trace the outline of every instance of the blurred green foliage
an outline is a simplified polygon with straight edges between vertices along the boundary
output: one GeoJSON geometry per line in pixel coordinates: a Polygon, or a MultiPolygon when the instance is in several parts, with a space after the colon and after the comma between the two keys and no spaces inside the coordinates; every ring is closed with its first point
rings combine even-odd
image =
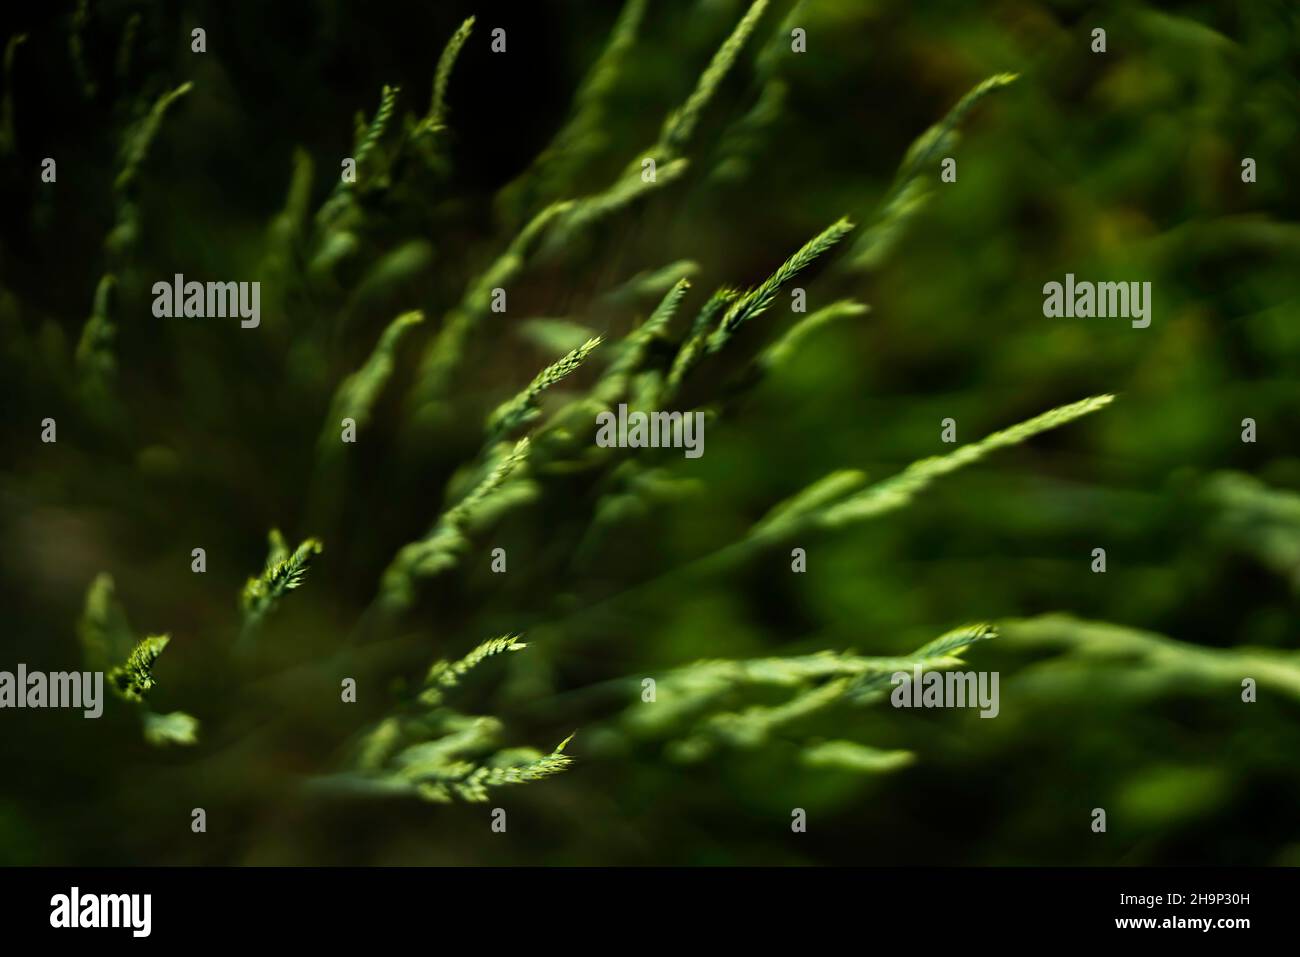
{"type": "MultiPolygon", "coordinates": [[[[0,590],[6,610],[1,668],[76,669],[86,592],[119,601],[140,635],[171,635],[152,668],[147,721],[180,721],[143,737],[136,711],[111,700],[97,722],[62,712],[0,712],[7,755],[0,801],[0,861],[7,863],[617,863],[1300,864],[1297,604],[1300,599],[1300,194],[1295,190],[1300,14],[1294,3],[771,2],[700,113],[680,108],[751,4],[737,0],[596,4],[179,3],[106,2],[6,7],[0,133],[0,336],[6,436],[0,456],[0,590]],[[717,288],[753,289],[829,223],[846,216],[862,227],[799,279],[814,310],[835,309],[753,377],[717,356],[676,394],[687,408],[739,373],[748,387],[714,406],[704,456],[599,472],[543,452],[477,523],[444,520],[501,462],[482,446],[488,416],[589,336],[606,340],[579,369],[528,401],[549,412],[599,383],[605,351],[637,328],[681,277],[691,279],[672,328],[677,343],[717,288]],[[491,635],[520,633],[529,649],[476,667],[437,722],[500,746],[489,774],[555,757],[525,747],[573,737],[557,776],[491,794],[511,814],[508,837],[492,834],[485,805],[344,797],[314,786],[417,700],[430,661],[460,659],[491,635]],[[964,651],[965,667],[1002,673],[1000,715],[861,706],[802,676],[791,712],[788,692],[741,690],[734,676],[767,660],[824,662],[821,651],[900,660],[956,626],[987,619],[1000,633],[964,651]],[[731,550],[777,505],[832,472],[876,483],[954,447],[940,443],[941,419],[954,418],[963,445],[1082,397],[1115,393],[1112,406],[927,484],[905,508],[844,528],[801,528],[809,570],[793,575],[787,547],[731,550]],[[153,318],[150,286],[178,272],[190,278],[263,281],[263,323],[153,318]],[[1043,318],[1041,286],[1065,275],[1153,283],[1152,324],[1043,318]],[[660,676],[662,690],[719,679],[713,733],[744,746],[698,750],[680,725],[642,734],[641,679],[660,676]],[[268,528],[325,546],[242,647],[241,589],[264,568],[268,528]],[[974,107],[942,151],[958,160],[957,183],[939,183],[936,160],[898,173],[914,142],[987,76],[1020,75],[974,107]],[[426,534],[454,554],[398,614],[374,602],[393,557],[426,534]],[[666,150],[656,188],[604,194],[655,145],[666,150]],[[360,393],[366,412],[357,446],[332,446],[337,405],[360,393]],[[454,388],[428,391],[429,355],[448,340],[456,347],[454,388]],[[509,314],[488,314],[474,292],[492,275],[508,277],[509,314]],[[445,75],[436,68],[443,45],[472,14],[475,27],[445,75]],[[361,154],[355,190],[336,183],[341,158],[361,154]],[[42,158],[58,158],[58,184],[40,182],[42,158]],[[490,572],[491,548],[507,549],[509,573],[490,572]],[[357,679],[357,703],[340,703],[340,678],[357,679]],[[208,810],[208,834],[190,833],[193,807],[208,810]],[[39,442],[44,417],[58,420],[58,444],[39,442]],[[808,810],[808,833],[790,833],[793,807],[808,810]],[[508,55],[489,50],[495,26],[507,29],[508,55]],[[792,27],[807,30],[807,53],[790,52],[792,27]],[[207,30],[207,53],[191,53],[192,28],[207,30]],[[1107,549],[1106,574],[1088,570],[1095,547],[1107,549]],[[1108,833],[1090,830],[1095,807],[1108,809],[1108,833]],[[1243,677],[1258,681],[1258,702],[1241,701],[1243,677]],[[1107,53],[1090,52],[1095,27],[1107,29],[1107,53]],[[1242,158],[1257,161],[1258,182],[1242,183],[1242,158]],[[206,549],[207,572],[191,572],[192,548],[206,549]],[[550,207],[596,194],[604,206],[550,207]]],[[[736,330],[736,355],[757,356],[794,325],[783,290],[764,314],[736,330]]],[[[668,336],[653,334],[638,358],[671,361],[668,336]]]]}

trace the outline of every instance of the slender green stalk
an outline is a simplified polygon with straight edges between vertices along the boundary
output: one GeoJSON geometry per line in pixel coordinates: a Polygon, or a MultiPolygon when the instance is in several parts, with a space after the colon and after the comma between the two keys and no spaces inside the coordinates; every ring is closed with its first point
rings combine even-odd
{"type": "Polygon", "coordinates": [[[616,358],[592,392],[601,403],[611,403],[626,393],[631,375],[641,368],[649,348],[656,339],[661,337],[674,316],[685,294],[690,287],[690,282],[683,278],[667,291],[651,315],[622,342],[616,358]]]}
{"type": "Polygon", "coordinates": [[[860,490],[863,474],[848,469],[832,473],[773,508],[744,538],[730,543],[684,565],[563,614],[556,622],[568,622],[595,614],[628,597],[684,580],[694,581],[733,567],[779,541],[788,541],[792,535],[842,528],[858,521],[875,518],[908,505],[914,497],[937,478],[972,464],[998,449],[1013,445],[1103,408],[1115,397],[1106,394],[1063,406],[942,456],[921,460],[890,479],[860,490]]]}
{"type": "Polygon", "coordinates": [[[369,422],[375,403],[394,371],[398,347],[408,331],[425,320],[422,312],[415,310],[402,313],[388,325],[365,363],[340,383],[331,402],[330,411],[321,433],[318,445],[322,458],[331,458],[337,455],[342,446],[340,439],[340,424],[344,418],[351,418],[359,429],[369,422]]]}
{"type": "Polygon", "coordinates": [[[731,34],[718,50],[685,103],[666,120],[655,153],[662,159],[680,156],[691,140],[702,115],[736,61],[747,40],[754,30],[767,7],[767,0],[755,0],[731,34]]]}
{"type": "Polygon", "coordinates": [[[603,340],[595,336],[542,370],[525,389],[496,409],[490,417],[487,426],[489,438],[498,438],[537,418],[541,413],[539,401],[545,391],[561,381],[579,368],[588,356],[603,340]]]}
{"type": "Polygon", "coordinates": [[[126,194],[133,189],[137,181],[141,167],[146,159],[150,148],[161,127],[163,119],[176,102],[188,94],[193,88],[193,83],[187,82],[160,96],[149,112],[128,134],[123,149],[124,163],[115,183],[115,190],[126,194]]]}
{"type": "Polygon", "coordinates": [[[113,349],[116,328],[112,320],[117,281],[111,273],[101,277],[96,291],[92,313],[84,326],[75,355],[83,400],[89,410],[104,411],[114,400],[112,389],[116,378],[117,362],[113,349]]]}
{"type": "Polygon", "coordinates": [[[447,106],[446,95],[457,58],[471,34],[476,18],[472,16],[465,20],[448,41],[439,59],[436,69],[429,110],[425,117],[415,128],[415,135],[423,135],[437,132],[446,127],[447,106]]]}
{"type": "Polygon", "coordinates": [[[966,94],[939,123],[929,128],[910,147],[901,163],[893,184],[843,264],[848,271],[868,270],[878,265],[892,249],[904,230],[933,194],[933,167],[936,160],[954,149],[959,137],[958,131],[961,124],[979,103],[989,95],[1010,85],[1018,79],[1018,74],[1002,73],[987,78],[966,94]]]}
{"type": "Polygon", "coordinates": [[[571,202],[553,204],[540,212],[515,238],[505,252],[471,283],[461,301],[447,317],[437,336],[424,355],[411,401],[418,417],[429,414],[446,396],[456,372],[465,359],[470,342],[479,325],[490,313],[493,289],[505,287],[522,272],[546,230],[572,207],[571,202]]]}
{"type": "Polygon", "coordinates": [[[397,96],[400,91],[398,87],[384,85],[381,92],[381,102],[375,116],[354,148],[353,158],[358,172],[358,183],[360,180],[360,173],[369,157],[386,131],[395,110],[397,96]]]}
{"type": "Polygon", "coordinates": [[[416,582],[421,578],[433,576],[455,566],[468,546],[467,530],[492,504],[510,477],[528,459],[529,439],[523,438],[489,470],[475,487],[457,504],[445,512],[425,537],[402,548],[383,575],[378,599],[380,607],[391,610],[402,610],[414,602],[416,582]]]}
{"type": "Polygon", "coordinates": [[[724,346],[741,326],[766,311],[771,305],[780,289],[832,248],[855,227],[846,219],[841,219],[813,238],[788,259],[760,285],[738,297],[723,315],[708,342],[709,351],[716,352],[724,346]]]}
{"type": "Polygon", "coordinates": [[[516,214],[532,207],[537,198],[553,199],[570,194],[581,172],[606,147],[610,95],[622,74],[645,12],[647,0],[627,0],[604,49],[584,78],[574,97],[573,110],[567,122],[522,175],[502,191],[501,204],[516,214]]]}

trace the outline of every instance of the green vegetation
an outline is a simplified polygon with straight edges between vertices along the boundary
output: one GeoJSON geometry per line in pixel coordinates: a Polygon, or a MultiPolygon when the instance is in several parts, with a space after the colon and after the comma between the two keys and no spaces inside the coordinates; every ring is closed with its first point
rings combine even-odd
{"type": "Polygon", "coordinates": [[[1299,724],[1300,509],[1298,200],[1287,179],[1296,136],[1298,14],[1276,7],[1088,10],[1032,0],[999,17],[943,3],[627,1],[619,10],[547,2],[506,14],[467,3],[416,11],[327,2],[310,22],[283,10],[95,3],[21,13],[7,32],[0,109],[0,371],[8,398],[0,500],[9,661],[38,669],[101,669],[116,694],[99,721],[3,714],[15,752],[0,818],[0,861],[55,863],[1299,863],[1299,724]],[[1043,316],[1041,286],[1068,273],[1153,283],[1152,325],[1043,316]],[[596,445],[594,417],[617,406],[703,415],[708,455],[596,445]],[[153,315],[152,284],[177,275],[261,284],[261,322],[153,315]],[[890,707],[891,675],[916,669],[999,673],[1000,713],[890,707]],[[510,810],[510,840],[494,840],[484,802],[510,810]],[[188,829],[193,807],[209,812],[202,843],[188,829]],[[1088,49],[1095,25],[1108,29],[1108,53],[1088,49]],[[808,833],[791,833],[791,809],[808,811],[808,833]],[[1108,833],[1090,830],[1095,807],[1108,809],[1108,833]]]}

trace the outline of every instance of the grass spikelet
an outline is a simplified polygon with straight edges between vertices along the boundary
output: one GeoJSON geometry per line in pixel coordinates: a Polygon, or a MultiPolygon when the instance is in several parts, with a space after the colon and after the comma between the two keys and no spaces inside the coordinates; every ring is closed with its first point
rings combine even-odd
{"type": "Polygon", "coordinates": [[[746,292],[731,303],[708,342],[709,352],[715,352],[722,348],[742,325],[767,310],[782,287],[833,247],[855,227],[846,219],[840,219],[808,242],[787,260],[759,286],[746,292]]]}
{"type": "Polygon", "coordinates": [[[923,671],[941,670],[958,666],[962,663],[961,655],[972,645],[999,637],[997,629],[989,623],[980,623],[956,628],[933,640],[906,657],[895,662],[896,666],[860,675],[854,681],[847,693],[851,700],[862,701],[871,701],[885,688],[889,686],[891,675],[898,671],[909,671],[918,667],[923,671]]]}
{"type": "Polygon", "coordinates": [[[138,12],[133,12],[128,18],[124,26],[115,60],[115,72],[120,83],[127,80],[131,71],[135,50],[135,44],[142,21],[142,15],[138,12]]]}
{"type": "Polygon", "coordinates": [[[551,248],[561,247],[572,241],[596,222],[629,206],[650,192],[673,183],[684,174],[689,164],[684,158],[657,164],[655,178],[647,182],[639,172],[624,176],[603,192],[575,200],[547,239],[547,245],[551,248]]]}
{"type": "Polygon", "coordinates": [[[1061,648],[1070,650],[1071,658],[1045,666],[1052,672],[1061,676],[1086,666],[1079,676],[1095,684],[1101,663],[1110,663],[1129,684],[1124,692],[1184,694],[1197,685],[1227,690],[1240,689],[1243,676],[1254,677],[1262,688],[1271,688],[1300,702],[1300,653],[1266,648],[1239,647],[1223,648],[1205,647],[1118,624],[1082,620],[1066,614],[1052,614],[1034,618],[1005,622],[1004,629],[1008,644],[1026,649],[1061,648]]]}
{"type": "Polygon", "coordinates": [[[823,510],[815,516],[815,523],[822,527],[831,527],[868,518],[906,505],[920,491],[936,479],[973,463],[999,449],[1018,444],[1040,433],[1059,427],[1107,406],[1115,397],[1111,395],[1100,395],[1058,408],[964,446],[946,455],[928,458],[914,463],[898,475],[875,485],[823,510]]]}
{"type": "Polygon", "coordinates": [[[127,701],[142,702],[155,685],[152,668],[170,640],[168,635],[146,637],[133,648],[124,664],[113,669],[107,676],[110,686],[127,701]]]}
{"type": "Polygon", "coordinates": [[[436,575],[456,565],[462,552],[468,545],[465,533],[468,526],[484,511],[490,508],[493,498],[501,493],[503,485],[528,456],[529,441],[526,436],[497,462],[459,503],[446,511],[425,537],[402,548],[384,573],[380,589],[380,602],[391,608],[405,608],[414,600],[414,586],[418,578],[436,575]]]}
{"type": "Polygon", "coordinates": [[[75,356],[82,394],[88,408],[102,410],[110,399],[117,368],[117,362],[112,348],[116,330],[112,320],[117,281],[114,275],[106,274],[101,278],[96,291],[92,313],[84,326],[75,356]]]}
{"type": "Polygon", "coordinates": [[[458,684],[463,676],[486,659],[502,653],[520,651],[527,647],[526,643],[521,642],[518,635],[506,635],[483,642],[462,658],[453,662],[445,659],[438,661],[431,666],[425,680],[425,690],[421,697],[421,701],[427,704],[435,704],[441,700],[442,692],[458,684]]]}
{"type": "Polygon", "coordinates": [[[413,310],[400,315],[387,326],[371,354],[360,369],[346,377],[339,385],[332,400],[329,415],[323,428],[319,442],[320,453],[324,456],[337,452],[341,444],[339,440],[339,424],[343,418],[352,418],[359,428],[368,422],[375,403],[395,368],[396,354],[400,342],[410,329],[424,320],[423,312],[413,310]]]}
{"type": "Polygon", "coordinates": [[[684,277],[678,280],[664,295],[648,319],[639,327],[631,338],[638,343],[643,351],[644,345],[664,332],[676,313],[681,301],[692,284],[684,277]]]}
{"type": "Polygon", "coordinates": [[[574,110],[568,123],[563,127],[553,143],[542,155],[552,152],[558,154],[575,147],[579,149],[597,135],[605,119],[605,100],[621,74],[628,52],[635,42],[647,5],[647,0],[627,0],[600,55],[587,73],[574,96],[574,110]]]}
{"type": "Polygon", "coordinates": [[[713,98],[726,75],[731,69],[766,8],[768,0],[755,0],[731,34],[719,48],[698,81],[697,86],[682,106],[668,117],[661,132],[658,151],[670,158],[679,155],[688,144],[705,109],[713,98]]]}
{"type": "Polygon", "coordinates": [[[774,369],[790,361],[807,337],[827,325],[845,318],[864,315],[870,311],[868,305],[849,299],[832,303],[809,314],[801,319],[778,340],[762,352],[755,363],[760,373],[765,375],[774,369]]]}
{"type": "Polygon", "coordinates": [[[608,110],[607,101],[622,72],[628,53],[635,41],[646,7],[646,0],[627,0],[602,52],[588,71],[574,97],[574,105],[570,118],[524,173],[502,191],[501,205],[517,214],[532,206],[537,197],[552,199],[570,193],[578,175],[607,144],[608,137],[605,131],[608,110]]]}
{"type": "Polygon", "coordinates": [[[842,470],[830,473],[790,498],[780,503],[755,525],[750,534],[750,538],[777,537],[802,526],[803,522],[824,507],[860,489],[866,480],[865,473],[857,470],[842,470]]]}
{"type": "Polygon", "coordinates": [[[809,21],[808,12],[809,0],[796,0],[788,9],[786,15],[771,33],[755,55],[755,69],[758,77],[766,83],[771,81],[783,64],[789,62],[791,35],[793,29],[805,26],[809,21]]]}
{"type": "Polygon", "coordinates": [[[685,742],[684,749],[691,757],[703,756],[710,748],[706,739],[712,739],[732,747],[753,749],[765,745],[773,733],[784,726],[817,713],[841,700],[847,687],[846,679],[836,679],[798,692],[779,705],[753,705],[739,712],[722,712],[706,719],[690,741],[685,742]]]}
{"type": "Polygon", "coordinates": [[[1014,83],[1019,78],[1017,73],[999,73],[987,78],[965,94],[940,122],[929,128],[910,146],[901,163],[897,176],[899,184],[911,180],[932,164],[938,156],[952,149],[955,145],[959,127],[971,112],[985,97],[1014,83]]]}
{"type": "Polygon", "coordinates": [[[777,27],[773,29],[754,57],[756,79],[761,85],[757,99],[749,110],[729,125],[717,147],[715,160],[709,176],[711,182],[724,185],[745,180],[755,167],[755,161],[762,154],[771,130],[781,117],[789,92],[788,82],[780,76],[782,66],[790,62],[790,39],[792,30],[808,23],[806,0],[797,0],[777,27]]]}
{"type": "Polygon", "coordinates": [[[127,134],[123,149],[123,165],[115,183],[115,190],[128,194],[135,185],[140,169],[147,157],[151,144],[156,137],[165,116],[176,102],[191,92],[194,84],[187,82],[161,95],[155,102],[148,114],[127,134]]]}
{"type": "MultiPolygon", "coordinates": [[[[746,536],[655,579],[644,581],[620,594],[624,596],[667,581],[713,573],[753,556],[755,552],[791,535],[805,531],[835,529],[903,507],[935,479],[974,462],[997,449],[1022,442],[1043,431],[1058,427],[1110,404],[1114,396],[1102,395],[1057,408],[946,455],[917,461],[898,475],[859,491],[863,478],[859,472],[844,470],[834,472],[775,506],[746,536]]],[[[575,610],[571,617],[582,616],[592,608],[575,610]]]]}
{"type": "Polygon", "coordinates": [[[487,427],[489,436],[494,438],[509,433],[540,415],[539,401],[541,396],[547,389],[561,381],[581,366],[586,358],[604,340],[595,336],[542,370],[525,389],[496,409],[489,419],[487,427]]]}
{"type": "Polygon", "coordinates": [[[521,270],[539,235],[553,221],[558,220],[546,240],[550,248],[563,247],[596,221],[621,210],[651,190],[673,182],[686,171],[686,161],[677,155],[689,140],[700,115],[738,55],[765,8],[767,0],[757,0],[716,54],[687,102],[666,121],[659,144],[650,151],[657,162],[655,179],[647,183],[639,173],[644,153],[636,158],[624,173],[607,190],[581,199],[550,204],[529,223],[502,257],[471,287],[460,307],[455,309],[425,356],[415,405],[425,412],[445,394],[454,371],[463,360],[466,346],[477,324],[488,310],[488,293],[521,270]]]}
{"type": "Polygon", "coordinates": [[[958,628],[946,633],[923,646],[914,653],[915,658],[922,660],[958,655],[974,644],[997,637],[996,629],[988,623],[979,623],[958,628]]]}
{"type": "MultiPolygon", "coordinates": [[[[386,131],[395,109],[397,96],[400,91],[399,87],[384,85],[381,91],[381,101],[374,118],[366,128],[364,133],[355,144],[353,156],[357,170],[360,171],[386,131]]],[[[361,181],[359,171],[356,183],[361,181]]]]}
{"type": "Polygon", "coordinates": [[[429,110],[424,119],[419,123],[414,131],[416,135],[425,135],[438,132],[446,126],[447,109],[446,96],[452,72],[462,49],[470,36],[475,22],[475,16],[470,16],[460,26],[448,41],[440,57],[436,68],[429,110]]]}
{"type": "Polygon", "coordinates": [[[540,238],[552,224],[570,209],[571,203],[563,202],[550,205],[536,215],[494,262],[470,284],[460,303],[451,312],[423,357],[417,383],[413,391],[413,403],[418,410],[425,410],[445,397],[456,371],[464,360],[469,343],[478,326],[490,312],[490,299],[494,288],[504,288],[520,274],[535,251],[540,238]]]}
{"type": "Polygon", "coordinates": [[[675,394],[688,374],[696,367],[706,354],[709,335],[719,316],[741,297],[741,291],[724,286],[716,291],[700,310],[686,339],[675,357],[665,384],[665,397],[675,394]]]}
{"type": "Polygon", "coordinates": [[[436,803],[450,803],[455,797],[473,803],[487,800],[490,788],[539,781],[566,770],[573,760],[563,752],[574,736],[570,735],[547,755],[530,748],[499,748],[503,723],[495,717],[464,715],[446,706],[445,695],[465,673],[489,658],[526,648],[515,635],[486,640],[458,662],[439,661],[431,667],[422,692],[413,702],[377,723],[362,735],[345,770],[312,781],[315,791],[359,797],[408,796],[436,803]]]}
{"type": "Polygon", "coordinates": [[[928,129],[910,146],[901,163],[893,184],[872,219],[869,226],[857,241],[845,266],[852,270],[865,270],[877,266],[891,250],[905,228],[928,200],[933,191],[933,184],[926,179],[936,158],[949,152],[956,146],[959,126],[976,106],[988,95],[1014,83],[1019,74],[1001,73],[988,78],[964,95],[941,121],[928,129]]]}
{"type": "Polygon", "coordinates": [[[299,249],[303,246],[305,229],[309,214],[314,167],[310,154],[300,148],[294,151],[292,172],[284,206],[268,228],[268,248],[263,270],[274,273],[284,273],[295,262],[299,249]]]}
{"type": "Polygon", "coordinates": [[[78,625],[78,632],[86,665],[93,670],[107,671],[114,661],[120,661],[128,655],[133,645],[132,633],[123,608],[116,598],[114,580],[108,573],[101,573],[94,579],[87,592],[83,612],[78,625]]]}
{"type": "Polygon", "coordinates": [[[290,553],[280,532],[274,528],[269,535],[268,558],[262,575],[249,578],[240,597],[246,635],[256,628],[277,605],[283,597],[303,584],[311,562],[323,549],[318,539],[308,538],[290,553]]]}
{"type": "Polygon", "coordinates": [[[588,199],[578,206],[563,230],[557,230],[556,240],[566,242],[580,229],[599,217],[626,206],[649,189],[670,182],[684,173],[686,166],[682,155],[702,114],[735,61],[766,7],[767,0],[756,0],[736,27],[715,54],[692,93],[679,109],[668,115],[656,144],[633,159],[620,177],[604,192],[588,199]],[[656,180],[646,183],[640,176],[642,160],[651,156],[656,162],[656,180]]]}
{"type": "Polygon", "coordinates": [[[506,785],[526,783],[541,780],[562,772],[572,764],[572,757],[561,753],[574,735],[570,735],[549,754],[523,764],[500,767],[480,767],[470,774],[461,785],[460,793],[468,800],[485,800],[486,796],[481,789],[506,785]]]}
{"type": "Polygon", "coordinates": [[[500,489],[511,475],[527,458],[529,451],[529,440],[525,437],[517,442],[511,450],[492,468],[481,482],[456,506],[445,514],[446,519],[458,525],[465,523],[482,504],[500,489]]]}
{"type": "Polygon", "coordinates": [[[77,627],[86,666],[92,670],[106,672],[109,686],[118,697],[137,706],[146,743],[156,747],[174,744],[188,747],[198,742],[199,721],[187,713],[178,711],[163,715],[152,712],[144,701],[155,684],[152,667],[169,641],[166,635],[148,637],[139,641],[134,638],[123,609],[116,599],[112,577],[101,572],[88,589],[83,613],[77,627]]]}
{"type": "Polygon", "coordinates": [[[708,756],[719,746],[752,750],[765,745],[776,730],[787,730],[801,720],[836,706],[871,703],[897,671],[948,669],[962,663],[959,654],[973,644],[993,638],[997,634],[991,626],[983,624],[956,628],[903,657],[868,657],[829,651],[807,655],[739,660],[705,660],[672,671],[659,678],[657,708],[629,708],[622,717],[623,729],[636,737],[666,737],[673,739],[669,752],[679,760],[696,761],[708,756]],[[789,696],[777,704],[767,703],[773,689],[789,689],[789,696]],[[745,704],[761,694],[761,703],[745,704]]]}
{"type": "Polygon", "coordinates": [[[604,375],[594,391],[599,401],[609,403],[613,401],[625,392],[629,377],[641,367],[650,344],[657,338],[661,336],[671,321],[691,283],[687,279],[681,278],[665,294],[650,316],[625,339],[616,358],[604,375]]]}
{"type": "Polygon", "coordinates": [[[358,111],[355,119],[352,155],[356,177],[350,181],[338,177],[329,195],[316,214],[318,234],[315,254],[312,258],[311,270],[319,275],[328,274],[339,261],[350,256],[356,251],[357,239],[355,232],[363,218],[358,208],[357,198],[372,185],[387,186],[387,178],[365,175],[366,163],[375,152],[391,121],[400,88],[384,84],[381,89],[380,103],[373,120],[367,122],[363,112],[358,111]]]}

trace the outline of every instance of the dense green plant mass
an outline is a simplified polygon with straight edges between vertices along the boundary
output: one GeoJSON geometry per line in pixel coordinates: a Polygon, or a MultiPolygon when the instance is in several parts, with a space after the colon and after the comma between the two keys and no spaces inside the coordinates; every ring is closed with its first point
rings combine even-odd
{"type": "Polygon", "coordinates": [[[1299,738],[1300,462],[1297,199],[1285,182],[1295,135],[1300,14],[1268,3],[1241,10],[1091,10],[1026,0],[996,15],[937,3],[627,1],[619,10],[551,3],[519,9],[113,3],[26,14],[7,28],[0,119],[0,330],[7,413],[0,505],[9,658],[37,669],[101,669],[116,696],[98,721],[0,712],[18,762],[0,796],[0,861],[79,863],[1125,863],[1298,861],[1299,738]],[[1044,317],[1039,290],[1066,274],[1152,282],[1153,323],[1044,317]],[[890,707],[891,674],[916,670],[998,672],[998,713],[890,707]],[[596,444],[596,416],[619,407],[701,414],[706,454],[596,444]],[[151,289],[174,277],[261,283],[261,319],[158,317],[151,289]],[[509,838],[494,837],[484,803],[510,812],[509,838]],[[209,833],[189,831],[193,807],[207,809],[209,833]],[[1094,26],[1108,30],[1108,53],[1089,51],[1094,26]]]}

